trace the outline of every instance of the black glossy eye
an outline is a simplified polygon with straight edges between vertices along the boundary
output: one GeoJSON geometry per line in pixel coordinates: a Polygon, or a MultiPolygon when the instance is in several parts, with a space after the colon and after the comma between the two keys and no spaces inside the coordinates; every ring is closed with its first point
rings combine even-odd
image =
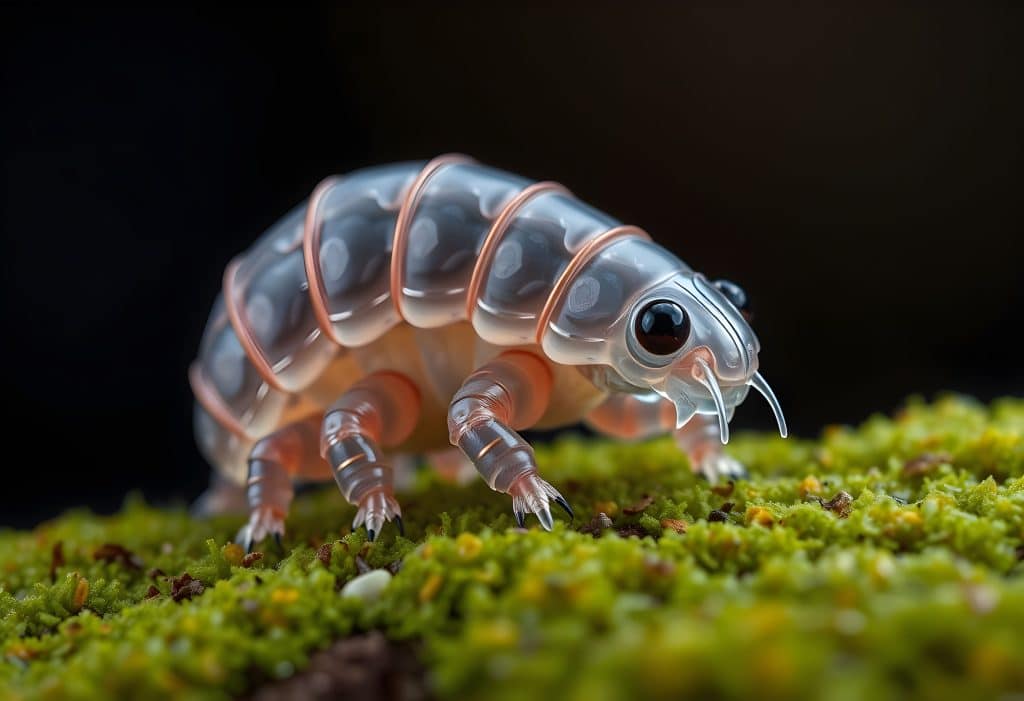
{"type": "Polygon", "coordinates": [[[675,301],[651,301],[640,311],[636,318],[634,331],[637,340],[644,349],[655,355],[668,355],[677,351],[685,344],[690,333],[690,321],[685,311],[675,301]]]}
{"type": "Polygon", "coordinates": [[[732,305],[749,321],[752,317],[752,312],[747,294],[740,286],[728,280],[721,279],[714,282],[715,287],[726,296],[732,305]]]}

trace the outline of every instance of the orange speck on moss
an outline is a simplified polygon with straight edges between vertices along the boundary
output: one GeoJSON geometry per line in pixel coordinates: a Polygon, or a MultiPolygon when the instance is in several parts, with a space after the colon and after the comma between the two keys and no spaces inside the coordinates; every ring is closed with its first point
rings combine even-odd
{"type": "Polygon", "coordinates": [[[480,553],[483,547],[483,543],[481,539],[471,533],[466,532],[459,535],[456,539],[456,547],[459,557],[464,560],[471,560],[477,557],[480,553]]]}
{"type": "Polygon", "coordinates": [[[662,528],[668,529],[680,534],[686,533],[688,526],[687,521],[681,519],[663,518],[660,522],[662,528]]]}
{"type": "Polygon", "coordinates": [[[818,479],[813,475],[809,475],[802,480],[798,486],[798,492],[801,497],[807,497],[809,494],[818,495],[822,494],[823,489],[822,485],[818,479]]]}
{"type": "Polygon", "coordinates": [[[222,553],[226,561],[233,566],[240,566],[245,558],[245,553],[242,547],[235,543],[229,543],[222,548],[222,553]]]}
{"type": "Polygon", "coordinates": [[[901,525],[915,526],[919,526],[923,524],[923,520],[921,516],[917,511],[911,510],[905,510],[899,512],[894,518],[894,522],[901,525]]]}
{"type": "Polygon", "coordinates": [[[72,609],[77,612],[79,610],[83,607],[88,596],[89,590],[89,582],[84,578],[79,578],[74,590],[72,605],[73,603],[72,609]]]}
{"type": "Polygon", "coordinates": [[[30,661],[38,655],[38,651],[31,649],[23,643],[17,642],[11,645],[4,651],[7,656],[13,657],[25,662],[30,661]]]}
{"type": "Polygon", "coordinates": [[[967,666],[969,675],[973,678],[994,686],[1006,683],[1011,679],[1014,671],[1014,662],[1010,653],[1002,646],[997,643],[989,641],[980,643],[970,654],[967,666]]]}
{"type": "Polygon", "coordinates": [[[515,624],[509,621],[500,619],[475,625],[470,628],[467,635],[472,645],[493,648],[510,648],[516,645],[519,639],[519,631],[515,624]]]}
{"type": "Polygon", "coordinates": [[[443,583],[443,576],[434,572],[425,582],[419,590],[418,598],[421,603],[426,603],[434,599],[439,591],[443,583]]]}
{"type": "Polygon", "coordinates": [[[293,588],[282,588],[274,590],[271,596],[271,602],[287,604],[293,603],[298,600],[299,596],[298,590],[293,588]]]}
{"type": "Polygon", "coordinates": [[[774,517],[770,511],[764,507],[752,506],[745,511],[745,521],[748,525],[753,524],[759,525],[765,527],[771,527],[775,522],[774,517]]]}
{"type": "Polygon", "coordinates": [[[547,589],[544,582],[541,577],[527,577],[522,582],[518,594],[524,601],[535,603],[543,601],[546,595],[547,589]]]}

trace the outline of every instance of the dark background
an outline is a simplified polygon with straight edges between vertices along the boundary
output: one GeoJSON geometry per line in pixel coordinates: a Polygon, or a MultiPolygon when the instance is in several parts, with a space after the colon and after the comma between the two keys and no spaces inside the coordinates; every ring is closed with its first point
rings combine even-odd
{"type": "MultiPolygon", "coordinates": [[[[742,283],[756,302],[762,365],[798,434],[813,435],[826,423],[857,422],[873,411],[892,411],[910,394],[955,389],[985,398],[1024,393],[1022,261],[1022,12],[973,4],[950,10],[865,9],[722,11],[657,8],[631,13],[590,3],[548,11],[520,2],[479,9],[472,5],[279,11],[4,11],[2,111],[2,393],[4,450],[0,471],[0,524],[28,525],[76,504],[112,510],[133,487],[158,500],[193,498],[209,476],[192,443],[190,396],[185,376],[226,262],[327,175],[369,164],[461,151],[525,176],[563,181],[580,197],[650,233],[700,270],[742,283]]],[[[737,415],[738,426],[768,428],[773,424],[764,402],[752,400],[737,415]]]]}

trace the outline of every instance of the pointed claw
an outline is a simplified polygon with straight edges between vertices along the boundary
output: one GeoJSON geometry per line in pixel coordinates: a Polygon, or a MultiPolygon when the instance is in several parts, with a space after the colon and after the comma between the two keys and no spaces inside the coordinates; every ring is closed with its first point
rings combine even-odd
{"type": "Polygon", "coordinates": [[[384,515],[375,513],[370,515],[366,520],[366,526],[369,533],[378,534],[382,532],[384,525],[386,521],[384,515]]]}
{"type": "Polygon", "coordinates": [[[284,553],[284,549],[282,539],[282,534],[279,532],[274,532],[273,537],[277,550],[282,554],[284,553]]]}
{"type": "Polygon", "coordinates": [[[247,533],[244,539],[244,546],[246,554],[248,554],[252,552],[254,541],[251,533],[247,532],[247,533]]]}
{"type": "Polygon", "coordinates": [[[703,458],[699,464],[698,475],[713,484],[724,478],[729,480],[744,479],[748,477],[748,473],[745,467],[731,456],[718,453],[711,453],[703,458]]]}
{"type": "Polygon", "coordinates": [[[545,530],[550,531],[553,529],[553,518],[548,506],[544,506],[536,512],[538,519],[545,530]]]}
{"type": "Polygon", "coordinates": [[[571,507],[565,498],[559,494],[554,497],[555,502],[566,512],[570,519],[570,520],[574,520],[574,513],[571,507]]]}
{"type": "Polygon", "coordinates": [[[543,528],[549,531],[553,529],[554,521],[550,509],[550,504],[552,500],[559,504],[572,519],[573,512],[567,501],[561,496],[557,490],[544,480],[535,471],[519,477],[511,486],[509,492],[513,498],[513,509],[520,527],[525,527],[525,516],[530,513],[535,514],[543,528]]]}
{"type": "Polygon", "coordinates": [[[367,530],[368,536],[368,540],[371,542],[375,541],[376,536],[376,532],[373,528],[368,528],[367,530]]]}
{"type": "Polygon", "coordinates": [[[400,535],[404,537],[405,535],[404,523],[400,515],[395,515],[394,520],[400,535]]]}

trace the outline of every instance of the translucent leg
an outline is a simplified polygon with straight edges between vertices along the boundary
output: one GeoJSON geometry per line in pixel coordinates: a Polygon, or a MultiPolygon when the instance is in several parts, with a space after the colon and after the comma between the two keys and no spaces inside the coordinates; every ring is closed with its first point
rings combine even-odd
{"type": "Polygon", "coordinates": [[[521,527],[527,513],[535,513],[544,529],[551,530],[553,522],[548,500],[553,500],[572,516],[572,512],[566,500],[549,484],[539,476],[533,450],[514,429],[530,427],[542,416],[549,402],[552,384],[552,376],[546,364],[534,354],[522,351],[509,351],[473,372],[455,395],[449,408],[448,425],[451,444],[459,447],[492,489],[512,495],[514,512],[521,527]]]}
{"type": "Polygon", "coordinates": [[[676,411],[672,403],[655,394],[646,395],[614,394],[585,417],[589,426],[606,435],[627,440],[637,440],[673,432],[676,443],[689,457],[694,470],[713,482],[723,478],[728,479],[745,477],[747,473],[740,463],[722,452],[718,420],[716,416],[694,415],[681,429],[675,430],[676,411]]]}
{"type": "Polygon", "coordinates": [[[321,453],[329,462],[342,495],[358,509],[353,524],[353,529],[365,524],[370,540],[374,540],[386,521],[394,520],[401,531],[401,510],[394,496],[394,475],[392,467],[383,460],[381,447],[398,445],[411,434],[419,418],[420,408],[419,391],[405,376],[389,371],[381,371],[368,376],[349,389],[328,411],[324,418],[320,443],[321,453]]]}
{"type": "Polygon", "coordinates": [[[243,514],[248,512],[247,490],[245,486],[214,472],[210,485],[197,499],[191,508],[192,515],[200,518],[225,514],[243,514]]]}
{"type": "Polygon", "coordinates": [[[465,485],[476,477],[477,473],[474,465],[459,448],[453,447],[444,450],[431,452],[427,456],[428,463],[443,480],[454,484],[465,485]]]}
{"type": "MultiPolygon", "coordinates": [[[[694,415],[682,428],[675,431],[674,436],[677,444],[689,457],[694,470],[714,483],[722,479],[739,479],[747,477],[747,471],[741,463],[724,453],[720,438],[718,417],[703,415],[694,415]]],[[[731,419],[731,410],[728,418],[731,419]]]]}
{"type": "Polygon", "coordinates": [[[621,393],[611,395],[603,402],[586,416],[585,420],[588,425],[605,435],[625,440],[638,440],[668,433],[675,429],[676,410],[673,404],[655,393],[638,395],[621,393]]]}
{"type": "Polygon", "coordinates": [[[250,513],[250,520],[240,531],[236,540],[249,551],[253,545],[271,535],[279,545],[284,532],[284,523],[294,494],[293,477],[301,472],[312,469],[311,464],[321,461],[317,452],[318,442],[318,419],[309,419],[288,425],[257,442],[250,453],[247,495],[250,513]]]}

